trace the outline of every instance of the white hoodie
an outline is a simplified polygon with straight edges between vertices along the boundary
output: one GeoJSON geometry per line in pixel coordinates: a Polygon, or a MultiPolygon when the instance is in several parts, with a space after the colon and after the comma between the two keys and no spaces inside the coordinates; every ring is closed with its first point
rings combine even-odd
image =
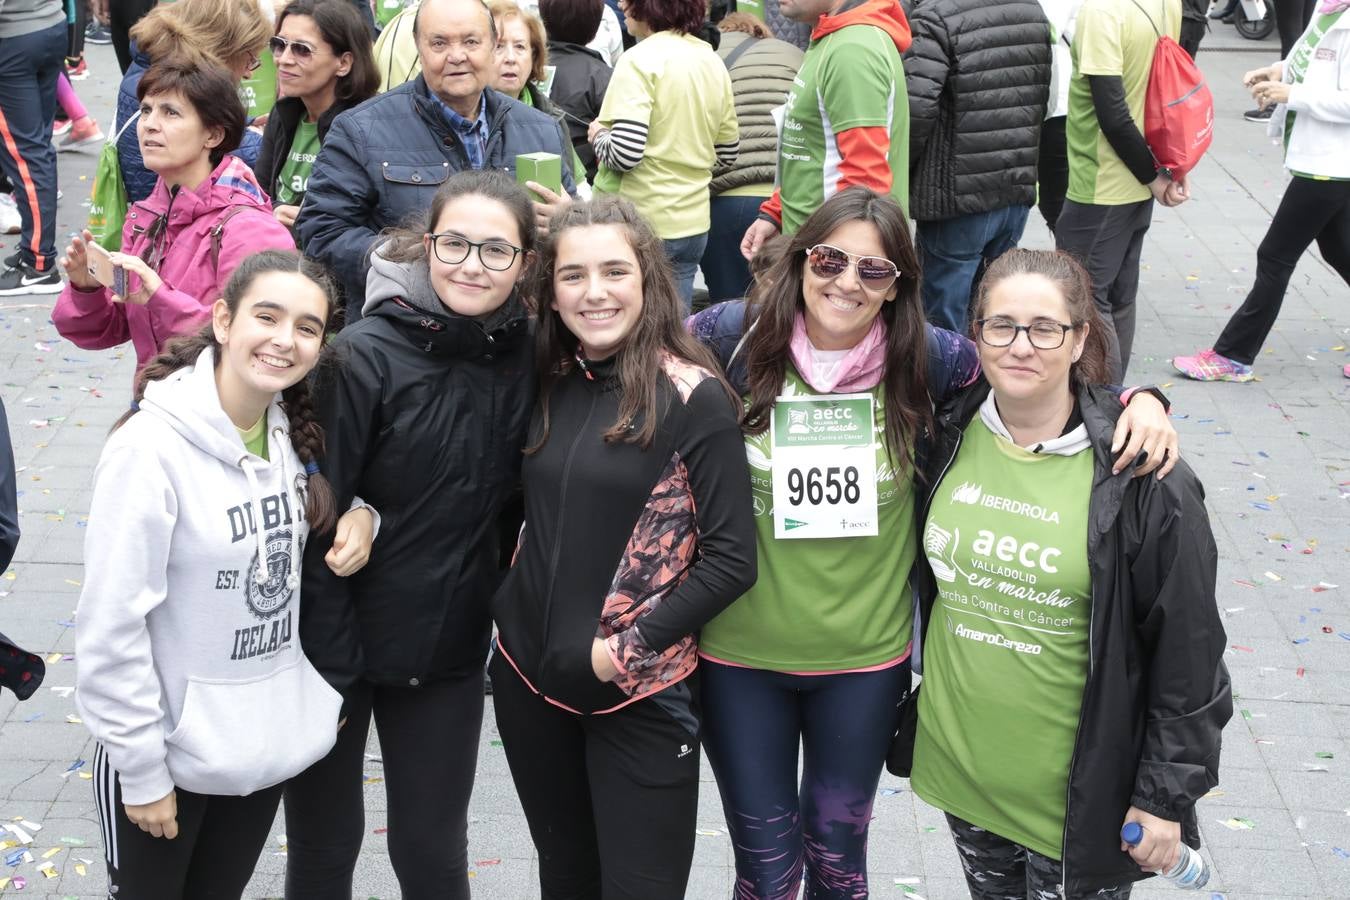
{"type": "Polygon", "coordinates": [[[309,663],[299,645],[301,549],[309,527],[303,517],[305,474],[290,441],[287,416],[274,401],[266,411],[270,462],[246,451],[236,428],[222,410],[213,373],[214,352],[207,348],[193,365],[148,386],[138,412],[107,440],[99,461],[85,546],[85,579],[77,616],[77,704],[84,721],[120,776],[124,803],[138,805],[159,800],[177,786],[201,794],[241,796],[285,781],[325,755],[334,743],[341,700],[309,663]]]}
{"type": "MultiPolygon", "coordinates": [[[[1302,83],[1291,85],[1288,104],[1277,107],[1268,126],[1268,135],[1282,138],[1288,110],[1295,112],[1292,132],[1289,136],[1285,164],[1289,170],[1307,175],[1339,179],[1350,178],[1350,152],[1346,149],[1350,140],[1350,11],[1346,11],[1317,43],[1307,62],[1302,83]]],[[[1302,49],[1310,31],[1318,27],[1321,16],[1315,12],[1304,34],[1294,45],[1296,54],[1302,49]]],[[[1289,82],[1292,75],[1287,61],[1282,67],[1284,81],[1289,82]]]]}

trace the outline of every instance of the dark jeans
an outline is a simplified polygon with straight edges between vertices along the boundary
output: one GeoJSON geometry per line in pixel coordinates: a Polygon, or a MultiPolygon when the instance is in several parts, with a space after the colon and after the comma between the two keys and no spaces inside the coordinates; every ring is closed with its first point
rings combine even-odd
{"type": "Polygon", "coordinates": [[[282,789],[280,785],[242,797],[203,795],[175,788],[178,831],[176,839],[156,838],[127,819],[119,780],[101,744],[95,748],[93,772],[95,807],[103,840],[108,868],[109,895],[130,900],[181,900],[186,897],[207,900],[238,900],[246,888],[273,823],[282,789]]]}
{"type": "Polygon", "coordinates": [[[1213,347],[1217,353],[1248,366],[1254,362],[1278,316],[1290,279],[1300,258],[1315,239],[1325,260],[1350,284],[1350,181],[1322,181],[1296,176],[1290,182],[1267,232],[1258,248],[1256,274],[1253,286],[1239,310],[1232,316],[1213,347]]]}
{"type": "Polygon", "coordinates": [[[1091,897],[1100,900],[1128,900],[1133,885],[1106,888],[1086,894],[1066,895],[1058,889],[1064,878],[1062,863],[947,813],[947,819],[966,877],[972,900],[1086,900],[1091,897]]]}
{"type": "Polygon", "coordinates": [[[708,232],[701,234],[680,238],[662,240],[667,258],[671,266],[677,292],[682,301],[685,314],[689,313],[692,305],[693,281],[708,241],[708,232]]]}
{"type": "Polygon", "coordinates": [[[118,61],[120,70],[125,74],[132,61],[130,46],[129,30],[143,17],[158,4],[159,0],[109,0],[109,28],[113,45],[118,61]]]}
{"type": "Polygon", "coordinates": [[[538,855],[542,900],[682,900],[693,860],[699,782],[697,674],[654,695],[603,715],[581,715],[566,711],[533,692],[499,652],[490,663],[496,721],[513,779],[538,855]]]}
{"type": "Polygon", "coordinates": [[[1134,335],[1140,258],[1145,234],[1150,226],[1154,200],[1150,199],[1116,206],[1082,204],[1067,199],[1055,229],[1056,247],[1071,254],[1084,266],[1092,280],[1094,301],[1102,317],[1108,343],[1108,369],[1111,383],[1122,384],[1129,363],[1134,335]]]}
{"type": "Polygon", "coordinates": [[[330,754],[286,784],[284,798],[288,847],[286,895],[291,900],[351,900],[353,875],[365,833],[362,770],[372,709],[384,763],[389,854],[404,900],[469,900],[467,818],[475,771],[484,700],[482,670],[465,677],[435,681],[420,687],[396,687],[360,682],[347,699],[347,719],[330,754]]]}
{"type": "Polygon", "coordinates": [[[1320,0],[1277,0],[1274,4],[1274,15],[1281,46],[1280,60],[1286,59],[1292,51],[1295,44],[1307,27],[1320,0]]]}
{"type": "Polygon", "coordinates": [[[55,238],[57,202],[57,175],[56,152],[51,142],[56,103],[57,79],[63,68],[68,36],[65,23],[58,23],[40,31],[0,40],[0,168],[14,188],[14,195],[21,218],[19,249],[21,262],[46,272],[55,262],[55,238]]]}
{"type": "Polygon", "coordinates": [[[710,301],[714,303],[744,297],[748,292],[751,281],[749,264],[740,251],[740,243],[746,231],[755,220],[765,197],[713,196],[711,203],[711,225],[701,263],[710,301]]]}
{"type": "Polygon", "coordinates": [[[921,294],[927,318],[934,325],[962,334],[966,334],[971,300],[983,267],[1016,245],[1022,236],[1030,207],[1017,205],[943,220],[917,222],[916,241],[922,267],[921,294]]]}
{"type": "Polygon", "coordinates": [[[737,866],[735,900],[785,900],[796,897],[806,871],[805,900],[839,900],[867,896],[867,840],[872,807],[887,751],[898,721],[898,709],[910,686],[909,661],[877,671],[807,676],[732,666],[701,660],[705,747],[720,790],[737,866]],[[799,745],[804,751],[804,767],[798,780],[799,745]]]}
{"type": "Polygon", "coordinates": [[[1066,130],[1067,115],[1046,119],[1042,126],[1038,158],[1038,208],[1052,234],[1064,204],[1069,175],[1067,151],[1066,130]]]}

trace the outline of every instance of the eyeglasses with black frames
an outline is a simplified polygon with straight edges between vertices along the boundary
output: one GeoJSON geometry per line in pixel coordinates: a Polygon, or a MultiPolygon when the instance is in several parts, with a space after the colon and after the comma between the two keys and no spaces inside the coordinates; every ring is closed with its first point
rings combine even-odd
{"type": "Polygon", "coordinates": [[[1067,333],[1073,330],[1075,326],[1065,324],[1049,319],[1038,319],[1027,325],[1020,325],[1005,317],[997,316],[977,320],[975,324],[978,337],[989,346],[999,348],[1010,346],[1014,343],[1019,333],[1025,332],[1032,347],[1042,350],[1055,350],[1063,345],[1067,333]]]}
{"type": "Polygon", "coordinates": [[[455,265],[465,262],[471,250],[477,250],[479,260],[485,268],[495,271],[505,271],[511,267],[523,249],[504,241],[492,240],[481,242],[471,241],[461,235],[450,233],[429,233],[425,236],[430,239],[436,257],[444,264],[455,265]]]}

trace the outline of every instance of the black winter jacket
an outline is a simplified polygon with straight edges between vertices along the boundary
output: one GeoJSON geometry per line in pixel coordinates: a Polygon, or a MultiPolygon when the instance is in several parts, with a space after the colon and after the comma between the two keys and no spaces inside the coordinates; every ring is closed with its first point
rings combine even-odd
{"type": "MultiPolygon", "coordinates": [[[[1073,897],[1148,877],[1120,848],[1119,830],[1130,805],[1165,819],[1181,822],[1184,842],[1200,847],[1194,803],[1217,784],[1221,733],[1233,710],[1228,672],[1222,658],[1226,641],[1215,598],[1217,552],[1207,516],[1202,485],[1184,460],[1163,480],[1133,477],[1133,467],[1112,476],[1111,434],[1122,411],[1116,396],[1107,389],[1079,390],[1078,403],[1092,446],[1096,467],[1089,502],[1088,553],[1092,585],[1089,668],[1069,777],[1063,849],[1065,888],[1073,897]]],[[[917,505],[916,538],[921,535],[932,495],[959,449],[964,430],[990,391],[983,377],[938,409],[935,439],[924,465],[928,496],[917,505]]],[[[915,569],[921,607],[915,652],[916,670],[922,671],[921,641],[936,595],[936,585],[921,547],[915,569]]]]}
{"type": "MultiPolygon", "coordinates": [[[[574,367],[555,384],[549,400],[549,440],[523,463],[526,525],[514,565],[492,603],[502,655],[531,688],[576,713],[608,713],[635,699],[648,697],[679,683],[697,668],[695,633],[755,583],[755,537],[749,481],[737,407],[719,380],[695,365],[668,357],[652,361],[666,373],[656,384],[662,415],[650,448],[602,437],[617,418],[621,394],[613,360],[574,367]],[[610,683],[599,682],[591,665],[591,648],[595,638],[605,639],[620,674],[610,683]]],[[[530,443],[536,442],[542,422],[537,413],[530,443]]]]}
{"type": "Polygon", "coordinates": [[[332,372],[315,379],[315,406],[326,433],[326,454],[320,468],[331,482],[341,511],[358,495],[379,511],[382,521],[367,567],[347,578],[335,577],[323,561],[333,535],[312,535],[305,549],[301,638],[308,657],[334,688],[344,693],[359,677],[380,684],[418,686],[434,679],[471,673],[484,667],[490,633],[489,602],[499,580],[497,515],[518,479],[521,452],[536,389],[528,321],[523,305],[513,297],[514,312],[489,332],[474,319],[424,312],[395,296],[374,306],[361,321],[341,331],[334,343],[339,355],[332,372]]]}
{"type": "Polygon", "coordinates": [[[1052,62],[1050,25],[1038,0],[921,0],[904,4],[914,40],[903,56],[910,107],[910,214],[918,221],[940,220],[1034,203],[1040,130],[1048,107],[1052,62]]]}
{"type": "Polygon", "coordinates": [[[548,44],[548,62],[556,68],[549,96],[554,105],[566,113],[565,122],[573,147],[585,167],[587,180],[594,180],[598,166],[593,147],[588,138],[588,124],[597,118],[613,71],[597,52],[585,46],[565,42],[550,40],[548,44]]]}
{"type": "MultiPolygon", "coordinates": [[[[284,166],[300,122],[307,113],[304,103],[299,98],[280,98],[269,115],[258,156],[253,168],[254,174],[261,186],[275,202],[280,172],[284,166]]],[[[321,147],[335,118],[357,104],[337,100],[317,121],[318,135],[321,147]]]]}
{"type": "MultiPolygon", "coordinates": [[[[315,164],[297,226],[306,254],[331,267],[345,291],[349,324],[358,318],[364,301],[369,252],[379,230],[424,216],[438,187],[453,173],[471,168],[460,138],[450,127],[421,75],[335,118],[315,164]]],[[[514,174],[517,154],[547,152],[566,156],[556,120],[496,91],[486,89],[486,115],[489,125],[484,167],[514,174]]],[[[569,167],[563,167],[563,186],[570,195],[576,193],[569,167]]]]}

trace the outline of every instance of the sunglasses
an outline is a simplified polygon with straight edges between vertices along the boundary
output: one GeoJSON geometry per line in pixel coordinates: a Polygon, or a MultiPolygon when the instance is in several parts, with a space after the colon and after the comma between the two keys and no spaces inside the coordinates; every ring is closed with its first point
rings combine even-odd
{"type": "Polygon", "coordinates": [[[291,41],[279,36],[273,36],[268,43],[274,59],[279,60],[289,48],[295,60],[302,63],[309,61],[317,51],[315,47],[299,41],[291,41]]]}
{"type": "Polygon", "coordinates": [[[842,275],[852,264],[860,282],[868,289],[874,291],[885,291],[898,279],[899,271],[896,265],[885,257],[855,255],[828,244],[817,244],[807,250],[807,263],[812,273],[820,278],[832,279],[842,275]]]}

